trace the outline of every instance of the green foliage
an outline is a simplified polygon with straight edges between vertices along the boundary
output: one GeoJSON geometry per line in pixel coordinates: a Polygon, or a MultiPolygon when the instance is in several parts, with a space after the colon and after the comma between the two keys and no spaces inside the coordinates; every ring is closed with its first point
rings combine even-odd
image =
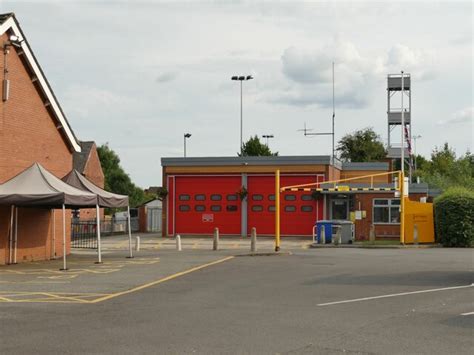
{"type": "Polygon", "coordinates": [[[248,192],[248,191],[245,186],[242,186],[237,192],[237,194],[242,202],[244,200],[247,198],[248,192]]]}
{"type": "Polygon", "coordinates": [[[131,207],[136,207],[145,201],[145,195],[143,190],[135,185],[120,165],[120,157],[106,144],[98,146],[97,150],[101,164],[105,177],[105,189],[112,192],[129,196],[130,204],[131,207]]]}
{"type": "Polygon", "coordinates": [[[419,164],[416,175],[420,176],[423,181],[434,187],[444,190],[454,186],[460,186],[474,191],[474,156],[469,152],[457,159],[453,149],[449,147],[448,143],[445,143],[443,148],[436,147],[431,154],[431,160],[426,162],[420,166],[419,164]]]}
{"type": "Polygon", "coordinates": [[[447,190],[440,196],[435,199],[434,204],[436,235],[437,241],[445,246],[452,247],[469,247],[474,245],[474,191],[460,187],[455,187],[447,190]]]}
{"type": "Polygon", "coordinates": [[[238,153],[238,156],[277,156],[279,152],[272,153],[268,146],[260,142],[260,141],[257,135],[254,135],[256,136],[250,138],[246,143],[245,141],[243,148],[243,152],[242,154],[238,153]]]}
{"type": "Polygon", "coordinates": [[[163,201],[166,197],[168,195],[168,191],[166,187],[158,187],[156,195],[156,198],[161,201],[163,201]]]}
{"type": "Polygon", "coordinates": [[[366,129],[359,130],[351,134],[346,135],[339,141],[336,149],[340,154],[340,160],[347,162],[364,162],[379,161],[386,158],[386,151],[379,137],[372,128],[364,128],[366,129]]]}

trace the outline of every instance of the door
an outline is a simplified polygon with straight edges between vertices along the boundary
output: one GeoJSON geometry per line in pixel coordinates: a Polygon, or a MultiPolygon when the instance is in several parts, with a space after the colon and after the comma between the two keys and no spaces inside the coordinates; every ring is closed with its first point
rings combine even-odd
{"type": "Polygon", "coordinates": [[[241,188],[241,176],[175,176],[175,196],[174,200],[175,210],[175,234],[203,234],[212,236],[215,227],[218,227],[221,234],[233,234],[240,235],[241,223],[241,202],[236,192],[241,188]]]}
{"type": "MultiPolygon", "coordinates": [[[[311,235],[313,226],[316,220],[322,219],[323,213],[323,203],[322,199],[315,201],[310,192],[294,191],[296,192],[285,192],[280,194],[280,207],[281,235],[311,235]]],[[[274,175],[250,175],[248,178],[248,233],[250,234],[251,228],[255,226],[258,235],[274,235],[275,229],[275,180],[274,175]]],[[[325,180],[323,175],[282,175],[280,179],[281,186],[285,186],[312,183],[325,180]]]]}
{"type": "Polygon", "coordinates": [[[333,198],[331,201],[331,219],[338,220],[348,220],[349,214],[349,202],[347,198],[333,198]]]}

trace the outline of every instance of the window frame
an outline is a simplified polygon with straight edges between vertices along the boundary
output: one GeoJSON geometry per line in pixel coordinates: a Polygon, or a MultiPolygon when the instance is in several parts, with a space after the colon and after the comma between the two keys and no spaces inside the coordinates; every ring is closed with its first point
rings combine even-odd
{"type": "Polygon", "coordinates": [[[398,198],[374,198],[372,202],[372,221],[374,225],[400,225],[400,212],[398,217],[399,221],[397,222],[391,222],[392,220],[392,208],[400,208],[400,199],[398,198]],[[388,213],[387,215],[388,217],[388,221],[375,222],[375,210],[378,209],[387,209],[388,213]],[[387,202],[387,204],[378,204],[377,205],[376,200],[387,202]],[[399,202],[397,203],[392,203],[392,201],[399,202]]]}
{"type": "Polygon", "coordinates": [[[190,205],[188,205],[182,204],[184,205],[179,205],[178,207],[178,211],[184,213],[191,212],[192,209],[190,205]],[[182,207],[185,208],[183,211],[182,207]]]}

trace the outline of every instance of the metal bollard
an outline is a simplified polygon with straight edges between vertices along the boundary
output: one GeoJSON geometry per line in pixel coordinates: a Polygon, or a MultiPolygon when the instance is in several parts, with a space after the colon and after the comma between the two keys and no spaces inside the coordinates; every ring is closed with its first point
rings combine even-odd
{"type": "Polygon", "coordinates": [[[182,251],[181,238],[179,234],[177,234],[175,239],[176,241],[176,248],[178,251],[182,251]]]}
{"type": "Polygon", "coordinates": [[[338,227],[336,233],[335,238],[333,240],[335,245],[339,245],[341,244],[342,236],[342,232],[341,227],[338,227]]]}
{"type": "Polygon", "coordinates": [[[213,246],[213,250],[218,250],[219,238],[219,230],[217,227],[214,229],[213,246]]]}
{"type": "Polygon", "coordinates": [[[136,251],[140,251],[140,237],[138,236],[136,236],[135,243],[135,249],[136,251]]]}
{"type": "Polygon", "coordinates": [[[323,225],[320,231],[320,237],[318,242],[320,243],[318,244],[325,244],[326,242],[325,237],[326,239],[325,233],[326,235],[325,230],[327,228],[323,227],[325,226],[323,225]]]}
{"type": "Polygon", "coordinates": [[[419,244],[418,239],[418,228],[417,224],[414,224],[414,234],[413,232],[414,238],[414,244],[417,245],[419,244]]]}
{"type": "Polygon", "coordinates": [[[254,226],[251,230],[251,252],[256,252],[257,250],[257,234],[256,229],[254,226]]]}
{"type": "Polygon", "coordinates": [[[373,224],[370,226],[369,237],[369,241],[371,242],[375,242],[375,228],[373,224]]]}

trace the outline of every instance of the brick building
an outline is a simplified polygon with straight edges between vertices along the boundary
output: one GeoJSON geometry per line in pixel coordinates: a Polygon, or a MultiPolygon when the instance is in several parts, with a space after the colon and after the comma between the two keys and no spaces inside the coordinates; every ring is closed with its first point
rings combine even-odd
{"type": "MultiPolygon", "coordinates": [[[[251,228],[255,227],[259,235],[273,235],[275,216],[275,170],[280,169],[280,187],[365,176],[375,174],[382,174],[390,171],[390,164],[386,162],[362,163],[341,163],[337,161],[333,164],[329,156],[273,156],[271,157],[240,157],[162,158],[163,176],[163,185],[168,189],[168,195],[163,204],[163,236],[172,236],[178,234],[211,235],[214,227],[218,227],[222,234],[246,236],[250,234],[251,228]],[[241,199],[243,190],[246,197],[241,199]]],[[[399,238],[399,198],[395,197],[394,184],[389,175],[380,175],[372,178],[356,180],[346,184],[355,188],[347,191],[336,191],[329,188],[316,196],[309,191],[287,191],[281,193],[281,236],[311,236],[314,223],[318,220],[329,219],[354,220],[356,240],[368,239],[371,226],[374,226],[376,236],[380,238],[399,238]],[[377,187],[372,189],[366,186],[377,187]]],[[[410,189],[410,199],[417,201],[428,196],[428,187],[424,184],[411,184],[410,189]]]]}
{"type": "MultiPolygon", "coordinates": [[[[73,155],[81,152],[81,144],[76,137],[25,37],[14,14],[0,14],[0,42],[3,47],[3,57],[0,63],[3,84],[0,105],[0,184],[8,180],[37,161],[57,177],[61,178],[73,168],[73,155]]],[[[61,236],[61,213],[45,209],[19,208],[18,241],[18,261],[43,260],[53,257],[52,250],[56,250],[56,257],[61,255],[61,238],[56,238],[56,247],[52,246],[53,222],[55,218],[56,235],[61,236]]],[[[10,206],[0,206],[0,265],[8,262],[8,233],[10,213],[10,206]]],[[[91,163],[86,163],[83,170],[98,186],[103,186],[103,172],[93,156],[87,159],[91,163]]],[[[70,226],[70,216],[68,212],[66,224],[70,226]]]]}

